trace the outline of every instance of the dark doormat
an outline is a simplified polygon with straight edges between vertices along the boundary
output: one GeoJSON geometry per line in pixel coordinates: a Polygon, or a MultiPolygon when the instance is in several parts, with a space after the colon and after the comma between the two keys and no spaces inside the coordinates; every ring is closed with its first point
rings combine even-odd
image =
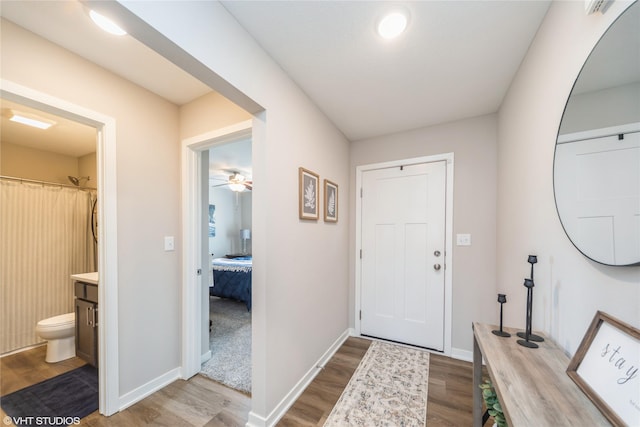
{"type": "Polygon", "coordinates": [[[14,392],[0,398],[0,406],[15,425],[30,426],[62,426],[79,424],[80,419],[90,414],[98,409],[98,370],[89,364],[44,381],[14,392]]]}

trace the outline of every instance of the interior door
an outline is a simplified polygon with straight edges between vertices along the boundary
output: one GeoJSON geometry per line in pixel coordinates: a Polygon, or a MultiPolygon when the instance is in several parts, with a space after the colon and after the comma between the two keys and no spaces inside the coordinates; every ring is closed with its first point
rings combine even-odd
{"type": "Polygon", "coordinates": [[[379,169],[364,172],[362,178],[362,209],[361,314],[361,334],[443,351],[444,346],[445,236],[446,161],[438,161],[407,166],[379,169]]]}
{"type": "Polygon", "coordinates": [[[558,210],[562,219],[562,223],[575,245],[593,259],[609,264],[631,264],[640,259],[640,132],[626,133],[622,139],[617,135],[594,138],[558,144],[556,150],[554,185],[558,210]]]}

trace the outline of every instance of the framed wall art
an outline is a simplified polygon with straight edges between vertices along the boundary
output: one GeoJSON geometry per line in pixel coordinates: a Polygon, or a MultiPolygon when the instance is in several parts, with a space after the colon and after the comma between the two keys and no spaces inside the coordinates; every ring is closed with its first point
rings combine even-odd
{"type": "Polygon", "coordinates": [[[329,222],[337,222],[338,218],[338,185],[330,181],[325,179],[324,182],[324,221],[329,222]]]}
{"type": "Polygon", "coordinates": [[[568,365],[567,372],[569,376],[614,426],[640,426],[640,330],[612,317],[598,310],[578,349],[568,365]]]}
{"type": "Polygon", "coordinates": [[[316,173],[301,167],[299,169],[299,218],[307,220],[317,220],[319,217],[319,209],[318,205],[319,197],[319,177],[316,173]]]}

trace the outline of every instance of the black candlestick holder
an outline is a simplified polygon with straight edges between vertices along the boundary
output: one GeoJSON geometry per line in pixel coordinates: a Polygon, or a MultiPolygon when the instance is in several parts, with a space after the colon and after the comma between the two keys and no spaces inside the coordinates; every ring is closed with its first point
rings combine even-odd
{"type": "Polygon", "coordinates": [[[538,348],[537,344],[533,342],[531,331],[531,325],[532,303],[532,289],[534,286],[533,280],[529,279],[525,279],[524,285],[527,289],[527,304],[526,323],[525,332],[518,332],[517,335],[523,339],[517,341],[517,343],[523,346],[530,348],[538,348]]]}
{"type": "Polygon", "coordinates": [[[500,329],[498,330],[493,330],[492,333],[498,336],[503,337],[510,337],[511,335],[510,333],[506,332],[503,331],[503,304],[507,302],[505,294],[498,294],[498,300],[497,300],[500,304],[500,329]]]}
{"type": "Polygon", "coordinates": [[[530,279],[525,279],[524,287],[527,287],[527,303],[526,324],[526,328],[524,332],[518,332],[517,336],[524,339],[527,342],[532,341],[539,342],[543,342],[545,339],[532,333],[532,308],[533,300],[534,274],[534,266],[537,262],[537,256],[533,255],[528,255],[528,261],[531,265],[530,279]]]}

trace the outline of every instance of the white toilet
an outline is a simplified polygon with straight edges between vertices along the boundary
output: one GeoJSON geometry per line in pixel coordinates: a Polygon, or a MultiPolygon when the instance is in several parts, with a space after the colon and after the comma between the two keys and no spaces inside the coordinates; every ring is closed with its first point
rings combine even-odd
{"type": "Polygon", "coordinates": [[[48,341],[47,345],[46,362],[53,363],[61,361],[75,356],[75,313],[72,312],[44,319],[38,322],[36,328],[37,335],[43,339],[48,341]]]}

